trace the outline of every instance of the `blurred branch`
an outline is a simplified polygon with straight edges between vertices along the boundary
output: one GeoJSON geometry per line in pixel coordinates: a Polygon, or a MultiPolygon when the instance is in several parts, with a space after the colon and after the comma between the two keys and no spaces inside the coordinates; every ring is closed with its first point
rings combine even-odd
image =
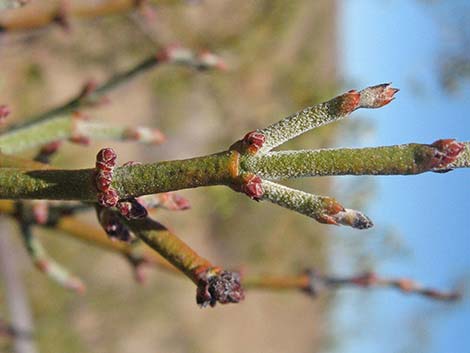
{"type": "Polygon", "coordinates": [[[0,150],[5,154],[15,154],[31,148],[38,147],[53,142],[64,140],[69,140],[81,144],[87,144],[92,140],[102,140],[129,141],[156,144],[162,143],[165,139],[163,133],[157,129],[153,129],[145,127],[123,126],[108,123],[94,122],[88,121],[78,114],[70,115],[58,116],[15,129],[0,135],[0,150]]]}
{"type": "Polygon", "coordinates": [[[55,282],[64,287],[80,293],[84,293],[85,287],[83,283],[79,278],[74,276],[60,264],[48,256],[39,239],[33,235],[31,221],[33,218],[31,209],[27,207],[27,205],[20,202],[17,206],[16,216],[27,251],[37,269],[44,273],[55,282]]]}
{"type": "Polygon", "coordinates": [[[126,83],[140,74],[149,70],[160,64],[172,64],[191,67],[197,70],[206,70],[214,68],[224,69],[225,65],[219,57],[211,53],[203,52],[197,54],[186,48],[175,45],[171,45],[163,48],[155,55],[149,57],[127,70],[116,74],[100,85],[93,81],[87,82],[76,97],[61,105],[38,115],[26,118],[24,123],[12,127],[8,130],[18,130],[61,115],[66,115],[85,107],[95,106],[101,104],[106,101],[105,94],[121,85],[126,83]]]}
{"type": "MultiPolygon", "coordinates": [[[[0,16],[0,29],[4,31],[31,30],[54,24],[62,24],[70,22],[70,18],[90,18],[99,17],[127,12],[137,8],[144,2],[136,0],[105,0],[103,1],[86,2],[76,1],[72,2],[66,1],[58,1],[50,2],[38,1],[25,8],[6,15],[0,16]]],[[[1,0],[0,5],[0,10],[2,4],[23,3],[28,2],[24,0],[1,0]]]]}
{"type": "Polygon", "coordinates": [[[16,251],[14,251],[14,246],[12,234],[9,234],[4,219],[0,218],[0,270],[2,274],[5,286],[7,303],[10,314],[10,326],[14,331],[21,334],[13,334],[13,338],[15,353],[37,353],[34,341],[32,338],[33,326],[33,321],[21,275],[18,266],[16,251]]]}
{"type": "Polygon", "coordinates": [[[243,280],[243,284],[249,289],[288,290],[296,289],[301,290],[314,297],[322,293],[335,290],[349,286],[370,289],[375,288],[391,288],[396,289],[404,293],[415,294],[435,300],[448,301],[454,301],[460,299],[461,294],[457,292],[447,292],[425,287],[408,278],[399,278],[395,279],[391,278],[380,277],[373,272],[366,272],[356,275],[347,277],[329,276],[312,270],[297,276],[260,276],[247,278],[243,280]]]}
{"type": "Polygon", "coordinates": [[[29,3],[31,1],[29,0],[0,0],[0,10],[11,9],[21,7],[29,3]]]}

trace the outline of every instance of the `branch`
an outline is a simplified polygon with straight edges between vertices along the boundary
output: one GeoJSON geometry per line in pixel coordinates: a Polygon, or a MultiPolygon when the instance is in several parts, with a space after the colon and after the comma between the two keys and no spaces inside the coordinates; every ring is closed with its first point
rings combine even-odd
{"type": "Polygon", "coordinates": [[[171,45],[161,49],[157,54],[149,57],[127,70],[116,74],[99,86],[93,81],[87,82],[77,96],[62,105],[40,114],[25,119],[25,123],[21,125],[14,127],[15,129],[33,124],[61,115],[66,115],[85,107],[94,106],[103,102],[107,93],[112,90],[136,77],[140,74],[152,69],[161,64],[171,64],[190,67],[196,70],[224,69],[225,65],[219,57],[212,53],[206,52],[195,53],[189,49],[175,45],[171,45]]]}
{"type": "Polygon", "coordinates": [[[348,117],[355,110],[361,108],[379,108],[389,103],[398,89],[393,88],[388,84],[383,84],[369,87],[359,92],[352,90],[331,100],[299,111],[264,129],[257,130],[260,136],[264,136],[264,140],[259,149],[259,153],[265,153],[289,140],[294,138],[310,130],[333,122],[348,117]]]}
{"type": "Polygon", "coordinates": [[[197,290],[196,299],[197,303],[203,307],[209,305],[213,307],[218,302],[222,304],[233,303],[237,303],[245,298],[240,282],[240,278],[237,273],[223,270],[221,268],[213,266],[209,261],[199,255],[184,242],[159,223],[147,217],[143,219],[130,221],[122,219],[135,235],[155,250],[173,265],[181,271],[197,285],[197,290]]]}
{"type": "Polygon", "coordinates": [[[381,277],[372,272],[365,272],[354,276],[346,277],[342,277],[323,275],[317,271],[311,270],[297,276],[260,276],[243,279],[243,283],[247,289],[254,289],[285,290],[298,289],[314,297],[322,293],[350,286],[362,288],[391,288],[396,289],[404,293],[415,294],[431,299],[445,301],[455,301],[461,298],[461,294],[453,291],[447,292],[421,286],[413,280],[406,278],[393,279],[381,277]]]}
{"type": "Polygon", "coordinates": [[[99,140],[134,141],[153,144],[161,144],[165,139],[164,135],[157,129],[152,129],[144,127],[125,127],[107,123],[92,122],[85,120],[78,115],[64,115],[37,122],[34,124],[21,127],[0,135],[0,150],[5,154],[15,154],[31,148],[42,146],[55,141],[68,140],[82,144],[88,144],[90,140],[99,140]]]}
{"type": "Polygon", "coordinates": [[[262,178],[273,180],[303,177],[339,175],[402,175],[417,174],[429,171],[440,172],[455,168],[470,168],[470,142],[461,143],[449,140],[439,140],[430,145],[413,143],[409,144],[380,147],[351,149],[347,148],[272,152],[266,154],[248,155],[242,155],[240,165],[243,171],[250,173],[255,173],[262,178]]]}
{"type": "Polygon", "coordinates": [[[32,234],[32,230],[30,225],[20,221],[20,228],[26,248],[36,268],[47,275],[52,280],[65,288],[72,290],[78,293],[84,293],[85,289],[85,286],[79,278],[72,275],[64,267],[48,256],[39,239],[32,234]]]}
{"type": "MultiPolygon", "coordinates": [[[[129,165],[118,167],[114,170],[112,185],[117,192],[120,199],[196,187],[214,185],[228,185],[234,181],[234,155],[230,152],[222,152],[222,153],[190,159],[161,162],[151,164],[129,165]]],[[[31,199],[64,200],[77,200],[91,202],[97,202],[98,192],[95,185],[95,169],[65,170],[51,169],[45,170],[18,168],[1,168],[0,173],[0,199],[31,199]]]]}
{"type": "MultiPolygon", "coordinates": [[[[134,0],[106,0],[92,3],[84,2],[72,2],[66,6],[60,2],[50,2],[31,7],[11,15],[0,17],[0,30],[6,31],[29,30],[47,26],[55,23],[58,24],[69,23],[70,17],[91,18],[98,17],[130,11],[139,6],[141,2],[134,0]]],[[[23,0],[1,0],[0,4],[25,3],[29,1],[23,0]]]]}
{"type": "Polygon", "coordinates": [[[0,0],[0,11],[3,10],[17,8],[24,6],[30,2],[30,0],[0,0]]]}
{"type": "Polygon", "coordinates": [[[19,268],[13,241],[13,234],[8,234],[8,228],[2,223],[0,238],[0,271],[2,272],[7,304],[10,314],[10,324],[16,331],[23,334],[14,336],[14,350],[18,353],[33,353],[37,352],[36,346],[32,335],[34,328],[31,311],[19,268]]]}
{"type": "Polygon", "coordinates": [[[359,229],[366,229],[373,226],[372,221],[365,215],[358,211],[346,209],[334,199],[329,197],[313,195],[281,185],[267,181],[262,182],[263,193],[262,198],[286,208],[293,210],[297,212],[313,218],[322,223],[338,225],[347,225],[359,229]]]}

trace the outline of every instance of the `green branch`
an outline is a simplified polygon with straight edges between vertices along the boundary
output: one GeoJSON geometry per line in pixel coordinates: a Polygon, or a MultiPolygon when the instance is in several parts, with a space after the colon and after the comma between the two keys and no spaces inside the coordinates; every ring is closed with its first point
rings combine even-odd
{"type": "MultiPolygon", "coordinates": [[[[196,187],[214,185],[227,185],[234,181],[232,173],[233,153],[229,152],[224,152],[218,154],[190,159],[119,167],[115,169],[112,186],[117,190],[120,198],[145,195],[196,187]]],[[[65,170],[52,169],[46,170],[36,170],[13,168],[0,168],[0,199],[32,199],[97,201],[97,190],[95,186],[95,169],[65,170]]]]}
{"type": "Polygon", "coordinates": [[[465,142],[463,150],[454,161],[442,166],[442,162],[446,152],[438,147],[431,145],[413,143],[409,144],[369,148],[348,148],[290,151],[272,152],[264,154],[248,155],[241,156],[240,166],[243,171],[256,174],[262,178],[270,180],[289,179],[303,177],[341,175],[404,175],[417,174],[429,171],[437,171],[455,168],[470,168],[470,142],[465,142]]]}
{"type": "Polygon", "coordinates": [[[55,141],[65,140],[69,140],[73,142],[86,143],[90,140],[104,140],[127,141],[133,141],[156,144],[162,143],[165,139],[164,135],[157,129],[152,129],[144,127],[117,126],[113,124],[87,121],[82,118],[78,115],[67,115],[52,118],[19,128],[10,131],[0,135],[0,151],[5,154],[16,154],[32,148],[39,147],[55,141]]]}

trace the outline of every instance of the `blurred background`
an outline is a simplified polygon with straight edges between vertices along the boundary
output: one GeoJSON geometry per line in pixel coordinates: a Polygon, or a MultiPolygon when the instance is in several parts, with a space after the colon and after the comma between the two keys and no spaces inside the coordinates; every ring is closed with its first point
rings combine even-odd
{"type": "MultiPolygon", "coordinates": [[[[88,111],[96,120],[147,125],[160,128],[168,137],[168,143],[155,147],[124,143],[93,143],[88,147],[66,144],[53,163],[71,169],[91,166],[98,148],[109,145],[116,149],[121,163],[128,160],[151,161],[185,158],[223,150],[246,132],[269,124],[301,108],[326,100],[345,90],[391,81],[401,89],[396,101],[381,110],[355,112],[352,119],[317,129],[282,148],[299,148],[373,146],[412,142],[429,143],[442,137],[469,141],[470,7],[467,1],[345,0],[173,1],[150,1],[155,11],[152,19],[139,10],[88,18],[71,18],[68,32],[56,24],[33,30],[6,30],[0,33],[0,104],[8,103],[12,109],[12,120],[20,121],[72,98],[89,78],[101,81],[137,63],[164,45],[176,43],[195,49],[208,49],[222,56],[230,68],[225,72],[198,72],[184,67],[159,67],[109,93],[109,105],[88,111]]],[[[192,282],[152,269],[146,286],[135,284],[128,264],[120,257],[54,232],[37,231],[50,253],[87,283],[87,294],[80,297],[61,288],[33,268],[18,237],[11,248],[25,279],[33,312],[38,347],[41,352],[332,352],[446,352],[470,350],[470,305],[466,298],[457,304],[441,303],[388,290],[345,289],[313,299],[299,292],[249,291],[244,303],[202,310],[196,306],[192,282]]],[[[469,206],[468,171],[459,170],[446,174],[431,173],[412,177],[327,177],[290,181],[289,185],[314,193],[334,196],[346,206],[364,210],[377,225],[369,231],[322,226],[309,219],[267,203],[258,204],[222,186],[180,192],[191,201],[192,210],[174,213],[159,211],[157,219],[172,229],[203,256],[226,268],[248,268],[250,273],[295,274],[313,267],[328,273],[346,275],[369,269],[388,276],[408,276],[434,288],[466,287],[470,270],[470,245],[466,224],[469,206]]],[[[34,1],[25,8],[0,12],[0,25],[37,17],[42,6],[54,6],[54,1],[34,1]]],[[[3,289],[0,293],[0,318],[9,318],[3,289]]],[[[110,1],[100,0],[69,0],[69,4],[87,6],[110,1]]],[[[15,224],[5,218],[2,232],[16,233],[15,224]]],[[[11,352],[11,341],[0,337],[0,351],[11,352]]],[[[94,212],[82,216],[85,221],[96,225],[94,212]]]]}

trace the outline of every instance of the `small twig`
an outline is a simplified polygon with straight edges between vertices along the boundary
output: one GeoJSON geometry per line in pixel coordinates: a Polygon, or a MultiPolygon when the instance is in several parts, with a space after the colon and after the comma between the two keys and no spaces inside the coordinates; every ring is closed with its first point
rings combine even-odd
{"type": "Polygon", "coordinates": [[[34,264],[39,270],[47,275],[51,279],[65,288],[70,289],[78,293],[84,293],[85,287],[83,283],[79,278],[72,275],[64,267],[48,256],[39,239],[33,235],[30,220],[26,218],[27,208],[22,204],[18,204],[18,208],[17,217],[22,236],[27,250],[34,264]]]}
{"type": "Polygon", "coordinates": [[[381,277],[372,272],[366,272],[356,275],[348,277],[328,276],[314,270],[310,270],[297,276],[265,276],[248,277],[243,279],[243,283],[247,289],[289,290],[296,289],[300,290],[314,297],[318,296],[319,294],[350,286],[362,288],[394,288],[404,293],[417,294],[431,299],[445,301],[455,301],[461,298],[461,294],[453,291],[447,292],[421,286],[411,279],[405,278],[393,279],[381,277]]]}
{"type": "Polygon", "coordinates": [[[155,250],[177,268],[181,271],[197,285],[197,290],[196,299],[197,303],[203,307],[208,305],[215,306],[217,302],[222,304],[233,303],[237,303],[245,297],[240,283],[240,279],[238,273],[226,271],[214,266],[206,259],[200,256],[184,242],[159,223],[147,217],[139,220],[124,221],[133,233],[155,250]]]}
{"type": "Polygon", "coordinates": [[[263,181],[261,185],[263,190],[262,199],[268,200],[283,207],[290,209],[315,219],[321,223],[340,225],[347,225],[359,229],[366,229],[373,226],[372,221],[365,215],[358,211],[346,209],[334,199],[329,197],[314,195],[271,182],[267,181],[263,181]]]}
{"type": "Polygon", "coordinates": [[[30,2],[30,0],[0,0],[0,10],[3,10],[16,8],[24,6],[30,2]]]}
{"type": "Polygon", "coordinates": [[[16,129],[50,119],[57,116],[67,115],[87,106],[93,106],[101,103],[107,93],[129,81],[141,74],[162,64],[171,64],[190,67],[197,70],[220,69],[224,69],[224,64],[222,60],[214,54],[208,55],[204,53],[197,54],[186,48],[174,45],[170,45],[161,49],[157,54],[149,57],[127,70],[116,74],[100,85],[92,81],[87,82],[77,96],[65,103],[59,106],[38,115],[30,117],[25,119],[25,123],[11,128],[16,129]]]}
{"type": "Polygon", "coordinates": [[[430,171],[447,171],[454,168],[470,168],[470,142],[458,142],[448,139],[435,141],[432,145],[414,143],[401,145],[387,146],[368,148],[346,148],[290,151],[270,152],[265,154],[245,155],[241,157],[240,166],[247,173],[255,173],[262,178],[272,180],[289,179],[303,177],[341,175],[404,175],[417,174],[430,171]]]}
{"type": "MultiPolygon", "coordinates": [[[[0,18],[0,29],[5,31],[31,30],[54,24],[60,24],[60,18],[62,15],[62,21],[69,21],[70,17],[87,18],[91,18],[104,16],[131,11],[139,6],[139,1],[133,0],[105,0],[107,1],[89,2],[71,2],[67,7],[66,13],[62,13],[63,1],[48,2],[37,6],[31,6],[31,9],[26,9],[20,13],[6,17],[0,18]]],[[[7,3],[25,3],[29,1],[25,0],[1,0],[0,4],[7,3]]]]}
{"type": "Polygon", "coordinates": [[[44,120],[34,124],[15,129],[0,135],[0,150],[5,154],[13,154],[21,152],[25,150],[65,140],[82,144],[88,144],[90,140],[104,140],[127,141],[155,144],[161,144],[165,139],[164,135],[157,129],[153,129],[142,127],[120,126],[108,123],[92,122],[83,119],[78,115],[64,115],[44,120]]]}
{"type": "Polygon", "coordinates": [[[17,353],[37,353],[35,342],[32,338],[33,328],[33,321],[31,312],[23,283],[21,274],[18,267],[17,257],[15,256],[14,245],[12,235],[8,234],[4,223],[0,228],[0,263],[0,271],[2,272],[3,282],[5,286],[7,304],[10,314],[10,325],[15,331],[23,334],[13,336],[14,350],[17,353]]]}
{"type": "Polygon", "coordinates": [[[361,91],[352,90],[329,101],[299,111],[266,128],[257,130],[258,135],[263,137],[263,141],[256,152],[265,153],[289,140],[294,138],[308,131],[321,126],[348,117],[355,110],[361,108],[379,108],[389,103],[398,89],[393,88],[388,84],[382,84],[373,87],[369,87],[361,91]]]}

